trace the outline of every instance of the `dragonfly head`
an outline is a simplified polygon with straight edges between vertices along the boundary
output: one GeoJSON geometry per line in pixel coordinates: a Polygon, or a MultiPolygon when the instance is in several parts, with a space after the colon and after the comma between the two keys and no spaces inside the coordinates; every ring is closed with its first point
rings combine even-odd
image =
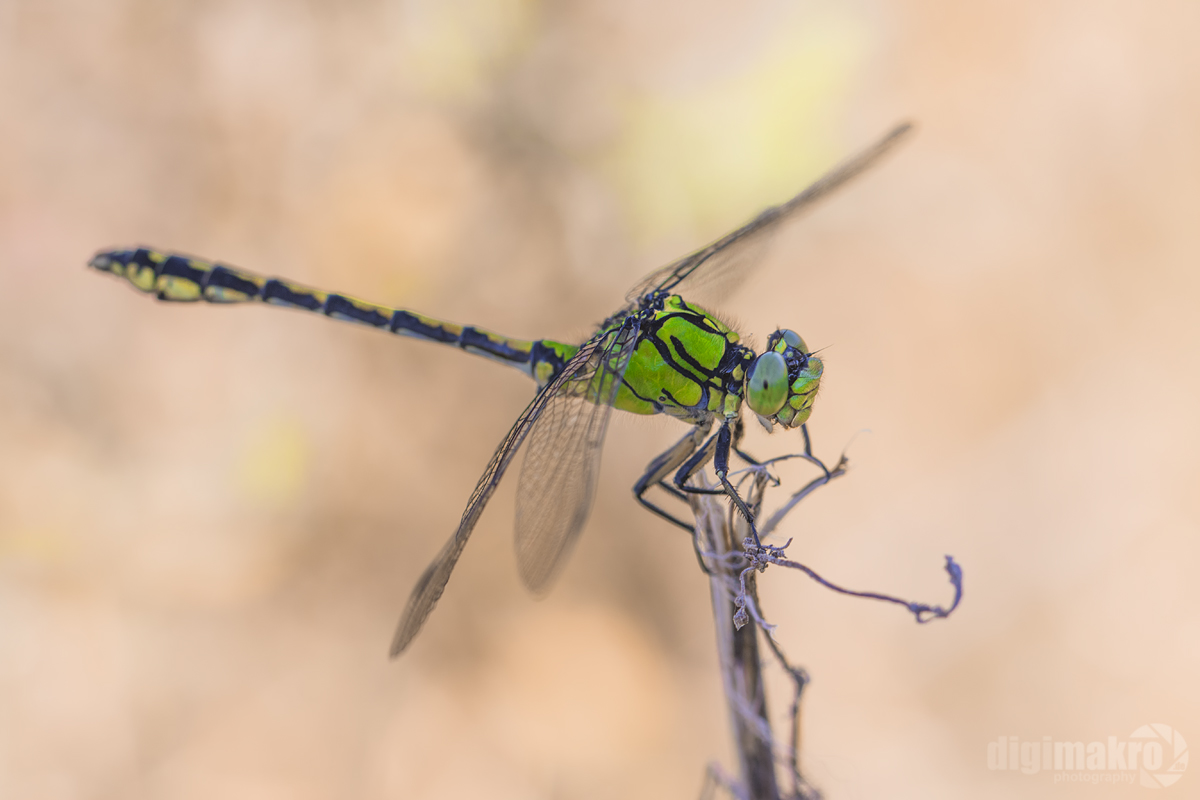
{"type": "Polygon", "coordinates": [[[746,375],[744,393],[747,404],[766,423],[778,422],[788,428],[800,426],[809,418],[823,371],[823,362],[808,350],[802,338],[792,330],[780,329],[770,335],[765,351],[756,357],[746,375]]]}

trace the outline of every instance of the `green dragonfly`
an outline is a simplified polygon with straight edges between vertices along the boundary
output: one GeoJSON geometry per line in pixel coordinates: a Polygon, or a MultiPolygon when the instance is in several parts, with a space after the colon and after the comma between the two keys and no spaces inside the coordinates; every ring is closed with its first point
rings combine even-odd
{"type": "Polygon", "coordinates": [[[634,487],[635,498],[647,509],[690,532],[694,527],[646,497],[652,486],[685,501],[687,493],[724,493],[752,525],[753,516],[729,478],[730,451],[752,465],[758,462],[740,450],[742,401],[770,431],[774,424],[803,430],[804,457],[820,465],[812,455],[807,426],[824,367],[795,331],[780,329],[771,334],[761,355],[742,343],[742,337],[707,310],[683,298],[683,293],[728,292],[755,268],[769,239],[780,224],[866,169],[909,132],[905,123],[783,204],[767,209],[747,224],[706,247],[650,274],[626,295],[626,304],[599,325],[594,334],[581,344],[507,338],[472,326],[463,326],[195,258],[144,248],[101,251],[88,265],[123,278],[139,290],[170,302],[242,303],[255,301],[308,311],[454,347],[516,367],[536,381],[539,390],[498,446],[470,497],[457,529],[417,582],[396,631],[390,651],[394,658],[407,648],[435,606],[485,506],[522,443],[529,441],[517,493],[515,533],[518,568],[526,587],[539,594],[549,588],[589,516],[597,481],[602,446],[612,409],[646,415],[665,413],[693,426],[681,440],[652,461],[634,487]],[[711,462],[720,488],[690,486],[689,479],[711,462]]]}

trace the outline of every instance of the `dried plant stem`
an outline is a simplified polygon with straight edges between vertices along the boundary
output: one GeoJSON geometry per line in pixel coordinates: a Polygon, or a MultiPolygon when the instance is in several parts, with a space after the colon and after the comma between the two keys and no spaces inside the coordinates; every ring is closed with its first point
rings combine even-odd
{"type": "MultiPolygon", "coordinates": [[[[739,800],[814,800],[822,795],[804,779],[800,767],[800,703],[808,673],[788,661],[761,612],[756,589],[756,576],[771,565],[802,572],[824,587],[841,594],[904,606],[919,624],[949,616],[962,600],[962,568],[948,555],[944,565],[955,594],[949,607],[909,601],[885,593],[857,591],[833,583],[803,564],[785,557],[791,540],[776,546],[764,541],[791,510],[816,489],[845,474],[848,464],[844,453],[831,470],[806,450],[802,458],[820,467],[823,473],[802,486],[754,532],[747,520],[726,503],[724,494],[689,493],[688,498],[695,520],[696,543],[709,576],[721,675],[740,766],[740,778],[732,778],[713,763],[708,768],[704,796],[721,787],[739,800]],[[789,753],[777,751],[768,715],[758,634],[761,628],[767,648],[794,683],[794,695],[791,707],[789,753]],[[775,768],[777,757],[787,766],[791,786],[782,795],[775,768]]],[[[763,463],[744,471],[738,487],[752,516],[759,519],[766,487],[779,484],[763,463]]],[[[701,474],[693,477],[697,488],[713,489],[701,474]]]]}
{"type": "MultiPolygon", "coordinates": [[[[740,591],[745,561],[740,543],[750,533],[743,518],[731,519],[727,504],[717,495],[691,495],[691,502],[702,547],[710,554],[710,584],[721,673],[740,764],[741,778],[739,787],[730,787],[747,800],[780,800],[775,770],[774,741],[767,715],[765,687],[755,624],[735,625],[735,598],[740,591]]],[[[754,509],[761,501],[762,482],[756,481],[749,498],[754,509]]],[[[756,601],[754,573],[745,576],[746,596],[756,601]]]]}

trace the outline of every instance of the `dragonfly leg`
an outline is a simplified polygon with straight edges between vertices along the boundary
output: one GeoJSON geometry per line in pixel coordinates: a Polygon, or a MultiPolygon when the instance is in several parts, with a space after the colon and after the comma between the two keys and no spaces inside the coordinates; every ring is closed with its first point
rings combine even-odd
{"type": "Polygon", "coordinates": [[[811,438],[806,424],[802,424],[801,428],[804,444],[804,452],[799,456],[818,467],[823,471],[826,481],[831,477],[831,473],[828,467],[817,457],[813,455],[812,449],[811,438]]]}
{"type": "Polygon", "coordinates": [[[678,492],[692,494],[725,494],[724,488],[712,488],[688,486],[687,482],[714,458],[714,453],[718,445],[719,432],[705,441],[678,470],[673,479],[674,487],[678,492]]]}
{"type": "Polygon", "coordinates": [[[634,485],[633,491],[638,502],[657,514],[690,532],[694,526],[680,520],[670,513],[663,510],[648,500],[644,495],[655,484],[679,499],[686,501],[686,495],[665,481],[666,476],[677,469],[691,456],[707,434],[707,430],[702,426],[696,426],[674,445],[651,462],[642,476],[634,485]]]}
{"type": "Polygon", "coordinates": [[[713,461],[714,471],[731,500],[748,522],[751,534],[758,545],[759,541],[754,522],[754,515],[728,479],[729,456],[732,436],[729,424],[727,420],[720,428],[715,436],[716,444],[713,455],[713,461]]]}
{"type": "Polygon", "coordinates": [[[739,416],[734,424],[732,444],[732,449],[743,461],[752,466],[760,466],[762,462],[740,449],[740,443],[744,430],[744,426],[743,419],[739,416]]]}
{"type": "Polygon", "coordinates": [[[762,462],[747,453],[739,448],[735,446],[732,449],[735,454],[745,462],[751,466],[761,466],[762,462]]]}
{"type": "Polygon", "coordinates": [[[729,456],[732,445],[733,434],[729,421],[725,420],[717,432],[707,440],[704,444],[677,472],[674,479],[675,486],[682,492],[700,494],[725,494],[750,524],[751,532],[757,544],[758,538],[754,523],[754,516],[728,479],[729,465],[729,456]],[[687,486],[686,482],[711,459],[713,461],[714,471],[723,488],[712,489],[687,486]]]}
{"type": "Polygon", "coordinates": [[[691,534],[695,553],[703,572],[710,573],[705,563],[696,538],[694,526],[680,519],[651,501],[644,496],[651,486],[658,486],[679,499],[686,502],[686,495],[666,481],[666,477],[680,467],[694,452],[707,435],[710,424],[697,425],[674,445],[651,462],[642,476],[634,485],[633,491],[638,502],[653,513],[687,531],[691,534]]]}

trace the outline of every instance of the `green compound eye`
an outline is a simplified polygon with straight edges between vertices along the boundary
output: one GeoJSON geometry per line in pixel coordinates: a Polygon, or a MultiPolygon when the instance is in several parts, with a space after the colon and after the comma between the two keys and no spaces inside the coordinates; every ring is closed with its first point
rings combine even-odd
{"type": "Polygon", "coordinates": [[[793,331],[788,329],[781,329],[778,333],[780,337],[774,348],[775,352],[785,352],[788,347],[807,353],[807,348],[805,343],[801,337],[793,331]]]}
{"type": "Polygon", "coordinates": [[[766,352],[756,358],[746,378],[746,399],[751,409],[761,416],[770,417],[780,410],[787,400],[789,381],[787,364],[783,356],[775,352],[766,352]]]}

